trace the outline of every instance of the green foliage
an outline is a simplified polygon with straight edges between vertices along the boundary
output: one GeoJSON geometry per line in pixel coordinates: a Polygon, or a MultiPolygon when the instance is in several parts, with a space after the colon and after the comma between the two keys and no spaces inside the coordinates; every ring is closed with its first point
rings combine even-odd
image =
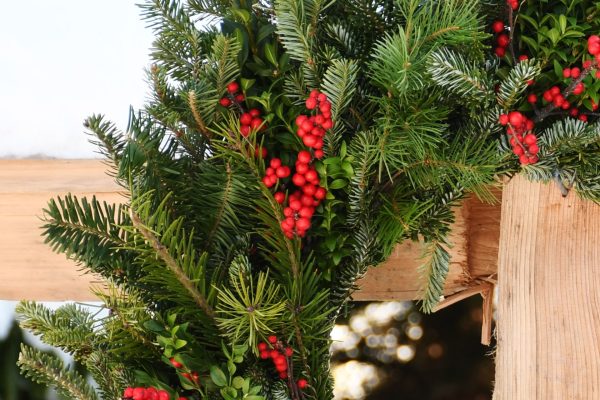
{"type": "MultiPolygon", "coordinates": [[[[23,326],[76,356],[92,375],[103,398],[118,398],[127,385],[154,386],[193,399],[332,399],[328,338],[336,318],[352,296],[358,278],[387,259],[398,244],[408,239],[424,243],[422,266],[422,308],[431,313],[441,297],[450,262],[449,234],[454,220],[454,207],[471,194],[491,202],[490,186],[497,184],[499,175],[522,172],[534,179],[558,181],[589,199],[600,201],[599,124],[584,124],[526,104],[524,96],[562,74],[561,54],[570,45],[576,60],[584,58],[579,36],[596,25],[576,22],[589,1],[561,2],[548,18],[539,13],[555,5],[528,2],[515,21],[521,38],[513,41],[536,49],[530,60],[513,64],[511,48],[503,64],[489,54],[484,22],[498,17],[498,10],[480,1],[359,0],[341,1],[308,0],[231,2],[222,0],[148,0],[141,5],[143,15],[156,34],[148,77],[153,95],[143,111],[131,112],[127,130],[121,131],[98,114],[85,122],[120,185],[128,191],[127,205],[117,206],[69,196],[49,201],[44,224],[46,239],[54,249],[77,261],[85,271],[105,277],[106,288],[95,290],[109,315],[100,318],[72,305],[52,312],[35,303],[22,303],[23,326]],[[292,168],[304,146],[297,134],[296,116],[310,114],[303,101],[316,88],[329,98],[334,126],[324,135],[324,158],[311,160],[327,196],[316,207],[305,237],[287,237],[280,226],[290,212],[274,199],[275,190],[291,195],[296,188],[291,177],[281,178],[273,189],[262,183],[273,158],[292,168]],[[539,135],[540,162],[520,168],[498,121],[499,114],[517,109],[533,113],[539,135]],[[260,360],[257,343],[275,335],[278,347],[293,349],[286,359],[289,377],[281,380],[270,362],[260,360]],[[240,114],[259,109],[263,128],[241,135],[240,114]],[[244,100],[220,103],[221,98],[236,99],[226,86],[236,80],[244,100]],[[302,376],[311,384],[301,392],[295,382],[302,376]],[[541,49],[549,40],[558,46],[554,52],[541,49]],[[543,32],[534,39],[529,25],[543,32]]],[[[79,379],[48,358],[40,365],[24,360],[24,369],[46,382],[55,379],[66,388],[75,388],[79,379]]],[[[585,75],[587,91],[577,104],[592,108],[597,83],[585,75]]]]}
{"type": "Polygon", "coordinates": [[[26,345],[22,345],[21,352],[18,363],[23,373],[33,381],[55,387],[60,394],[70,399],[83,400],[97,400],[98,398],[93,388],[86,382],[85,378],[75,371],[68,371],[65,366],[58,356],[43,353],[26,345]]]}

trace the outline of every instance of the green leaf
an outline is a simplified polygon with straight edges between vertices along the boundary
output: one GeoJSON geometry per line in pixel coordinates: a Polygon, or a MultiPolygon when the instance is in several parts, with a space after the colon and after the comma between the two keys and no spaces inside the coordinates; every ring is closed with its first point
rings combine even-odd
{"type": "Polygon", "coordinates": [[[243,377],[239,376],[235,376],[237,377],[234,377],[232,383],[234,388],[237,389],[242,389],[244,386],[245,381],[243,377]]]}
{"type": "Polygon", "coordinates": [[[343,188],[347,186],[348,182],[346,179],[337,179],[332,182],[332,183],[328,185],[329,188],[334,190],[343,188]]]}
{"type": "Polygon", "coordinates": [[[222,395],[225,400],[235,400],[237,397],[237,390],[231,387],[225,387],[220,390],[221,395],[222,395]]]}
{"type": "Polygon", "coordinates": [[[219,367],[215,366],[211,366],[210,369],[210,373],[211,379],[217,386],[222,387],[226,386],[227,385],[227,381],[226,376],[222,370],[219,367]]]}

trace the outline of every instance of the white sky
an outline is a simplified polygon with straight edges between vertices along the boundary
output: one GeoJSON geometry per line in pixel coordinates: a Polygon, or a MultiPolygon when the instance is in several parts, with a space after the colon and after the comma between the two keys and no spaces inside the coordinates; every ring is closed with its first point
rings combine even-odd
{"type": "Polygon", "coordinates": [[[152,34],[140,18],[136,0],[29,0],[25,1],[2,1],[0,12],[0,157],[40,155],[64,158],[83,158],[96,156],[94,147],[88,143],[82,124],[84,118],[93,113],[104,113],[122,128],[126,126],[129,104],[137,108],[142,106],[146,93],[144,68],[148,65],[152,34]]]}

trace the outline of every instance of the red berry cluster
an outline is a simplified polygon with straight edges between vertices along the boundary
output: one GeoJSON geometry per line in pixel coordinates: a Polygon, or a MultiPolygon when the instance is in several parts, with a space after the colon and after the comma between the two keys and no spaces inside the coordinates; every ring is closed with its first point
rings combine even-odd
{"type": "Polygon", "coordinates": [[[326,95],[315,89],[311,91],[310,95],[305,104],[308,110],[316,110],[315,114],[310,116],[304,115],[300,115],[296,118],[297,134],[306,146],[315,150],[315,157],[319,159],[323,157],[324,154],[322,150],[323,144],[323,138],[328,130],[332,128],[334,124],[331,118],[331,104],[328,100],[326,95]]]}
{"type": "MultiPolygon", "coordinates": [[[[277,372],[278,372],[281,379],[288,379],[291,365],[291,358],[293,355],[293,350],[291,347],[285,346],[276,336],[272,335],[268,337],[268,343],[264,342],[260,342],[257,347],[258,347],[260,358],[264,360],[271,359],[277,372]]],[[[301,378],[296,381],[296,386],[300,389],[305,389],[308,385],[307,379],[301,378]]]]}
{"type": "Polygon", "coordinates": [[[239,91],[240,88],[238,82],[232,82],[227,85],[227,93],[224,97],[220,99],[219,103],[224,107],[228,107],[235,103],[240,103],[245,100],[245,96],[241,93],[239,91]]]}
{"type": "Polygon", "coordinates": [[[243,112],[240,117],[240,132],[243,137],[248,137],[251,132],[263,131],[267,128],[265,121],[260,117],[261,113],[259,109],[253,108],[247,112],[243,112]]]}
{"type": "Polygon", "coordinates": [[[191,383],[197,386],[199,385],[199,376],[198,372],[194,371],[191,371],[187,370],[183,364],[179,362],[174,358],[170,358],[170,362],[172,366],[176,368],[181,375],[183,377],[191,383]]]}
{"type": "MultiPolygon", "coordinates": [[[[123,400],[170,400],[170,396],[168,392],[164,390],[159,390],[153,387],[143,388],[145,387],[127,387],[124,391],[123,396],[123,400]]],[[[179,397],[178,400],[187,400],[187,398],[183,397],[179,397]]]]}
{"type": "Polygon", "coordinates": [[[501,114],[499,118],[500,125],[507,126],[507,133],[510,138],[510,142],[514,154],[518,156],[522,165],[532,164],[537,162],[539,149],[537,145],[537,137],[533,134],[534,122],[518,111],[513,111],[507,114],[501,114]]]}
{"type": "MultiPolygon", "coordinates": [[[[320,177],[312,164],[313,156],[309,150],[302,150],[298,153],[293,175],[289,166],[283,165],[281,159],[277,158],[271,159],[262,182],[269,188],[276,186],[280,179],[285,179],[291,176],[291,182],[298,189],[290,194],[280,190],[274,193],[275,200],[280,204],[284,204],[284,213],[285,219],[280,223],[285,236],[291,239],[296,235],[303,237],[311,225],[311,220],[316,208],[326,196],[326,190],[319,185],[320,177]]],[[[328,129],[334,127],[331,118],[331,106],[325,94],[321,93],[317,90],[313,90],[306,102],[307,109],[312,110],[318,109],[314,116],[301,115],[296,118],[297,130],[298,135],[306,146],[314,150],[314,158],[323,158],[323,137],[328,129]]]]}
{"type": "MultiPolygon", "coordinates": [[[[234,104],[242,111],[239,119],[240,123],[240,134],[245,137],[249,136],[251,132],[264,131],[267,127],[265,122],[261,117],[261,111],[255,108],[249,109],[246,113],[241,103],[245,100],[244,95],[239,92],[240,87],[237,82],[232,82],[227,85],[227,95],[220,99],[220,104],[225,107],[229,107],[234,104]]],[[[255,153],[256,156],[266,157],[266,149],[262,148],[256,148],[255,153]]]]}

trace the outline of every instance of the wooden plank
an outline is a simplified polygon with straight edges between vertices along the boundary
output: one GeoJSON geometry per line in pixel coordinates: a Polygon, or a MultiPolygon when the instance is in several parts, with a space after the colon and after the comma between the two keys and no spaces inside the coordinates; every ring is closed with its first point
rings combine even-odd
{"type": "MultiPolygon", "coordinates": [[[[61,254],[55,254],[43,242],[40,231],[42,211],[50,198],[70,192],[78,196],[95,196],[109,202],[118,202],[123,200],[118,187],[111,177],[106,174],[107,167],[99,160],[0,160],[0,299],[17,300],[23,298],[42,300],[73,300],[84,301],[92,299],[88,289],[90,283],[94,278],[90,275],[83,276],[76,265],[61,254]]],[[[453,258],[445,294],[452,294],[462,290],[478,278],[494,274],[496,270],[497,247],[499,230],[500,208],[483,204],[473,199],[457,210],[457,216],[451,240],[454,246],[451,250],[453,258]]],[[[420,279],[417,269],[421,250],[419,244],[410,242],[398,247],[389,261],[370,271],[360,283],[362,289],[354,294],[355,300],[402,300],[413,299],[418,296],[420,279]]]]}
{"type": "Polygon", "coordinates": [[[88,289],[94,277],[88,274],[83,275],[75,263],[67,260],[63,254],[54,254],[41,237],[42,211],[50,198],[71,192],[78,196],[89,196],[96,195],[99,199],[114,202],[122,201],[123,197],[118,192],[119,188],[105,172],[107,167],[98,160],[0,160],[0,299],[9,300],[31,299],[52,301],[73,300],[81,301],[94,300],[88,289]]]}
{"type": "Polygon", "coordinates": [[[506,187],[503,193],[498,279],[498,288],[496,372],[494,400],[513,400],[517,399],[538,400],[600,400],[600,289],[600,205],[581,200],[573,193],[564,199],[556,186],[529,182],[520,177],[514,177],[506,187]]]}

